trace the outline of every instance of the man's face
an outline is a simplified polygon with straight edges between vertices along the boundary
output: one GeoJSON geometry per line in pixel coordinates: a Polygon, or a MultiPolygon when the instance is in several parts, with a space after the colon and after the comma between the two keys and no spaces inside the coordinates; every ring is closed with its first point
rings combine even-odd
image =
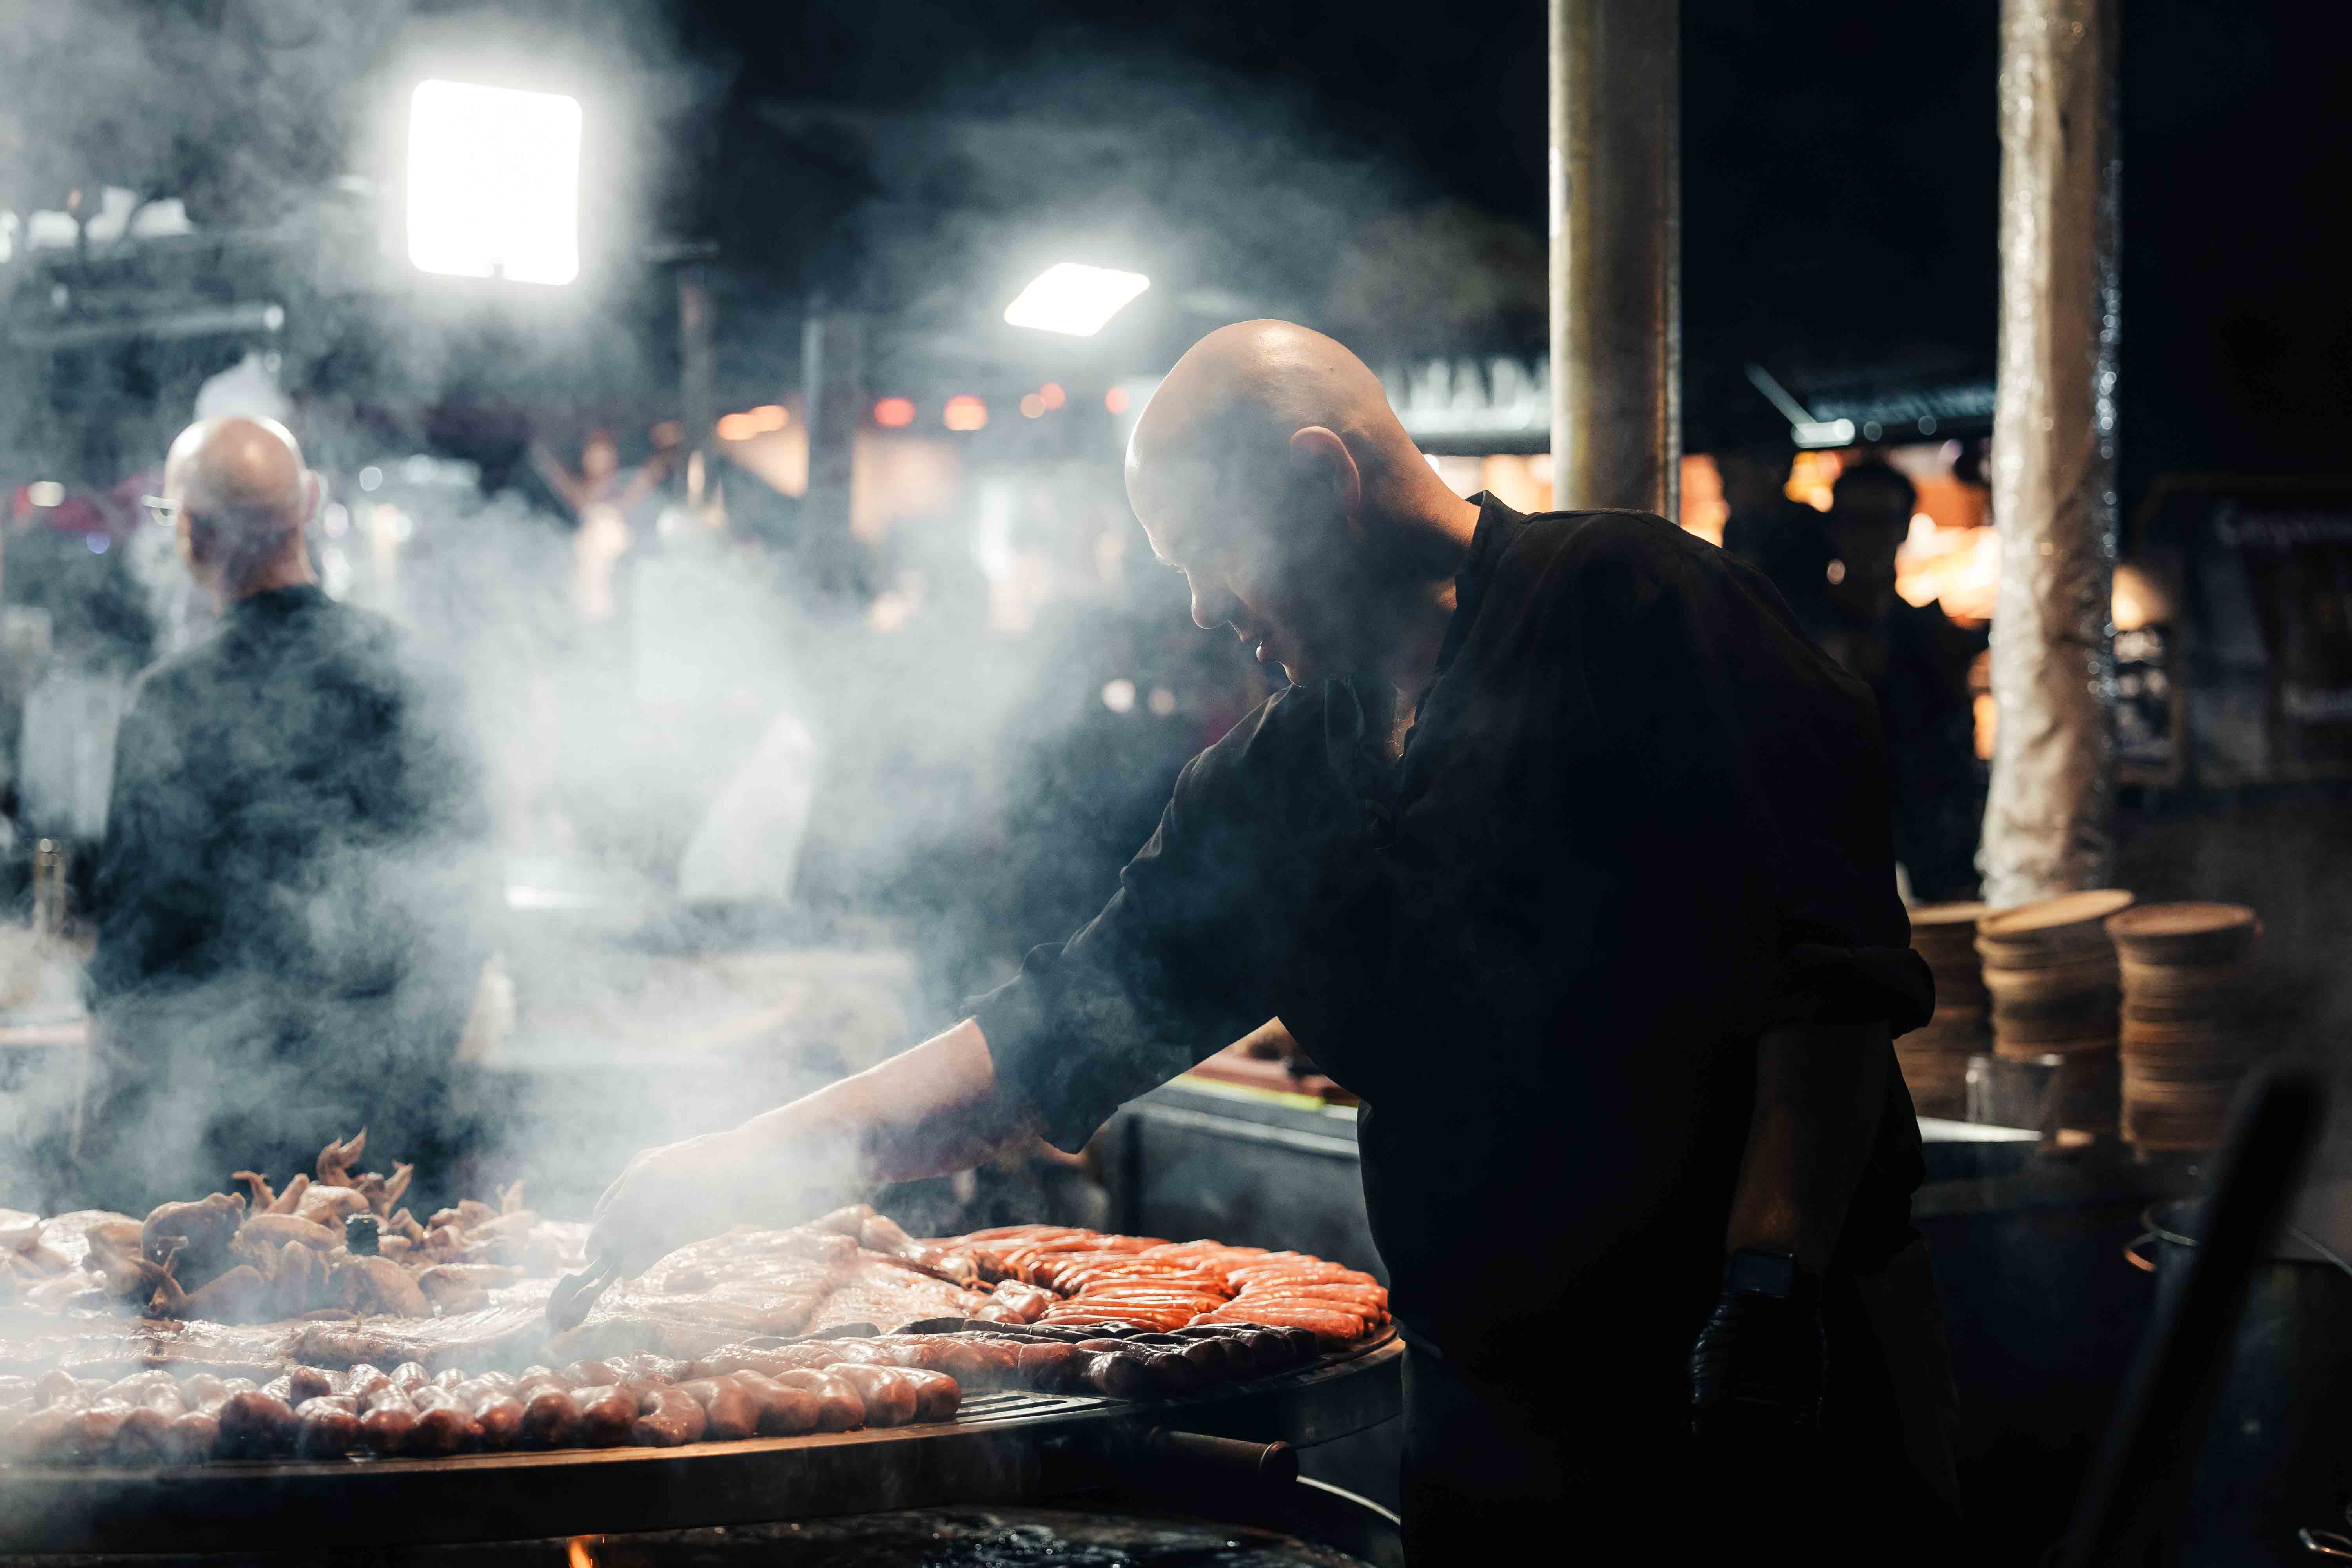
{"type": "Polygon", "coordinates": [[[1278,489],[1214,500],[1216,487],[1205,485],[1189,493],[1137,496],[1139,514],[1156,558],[1183,572],[1191,590],[1192,619],[1203,629],[1230,628],[1263,664],[1278,665],[1294,684],[1345,674],[1359,662],[1350,626],[1355,562],[1345,528],[1313,506],[1298,507],[1278,489]]]}

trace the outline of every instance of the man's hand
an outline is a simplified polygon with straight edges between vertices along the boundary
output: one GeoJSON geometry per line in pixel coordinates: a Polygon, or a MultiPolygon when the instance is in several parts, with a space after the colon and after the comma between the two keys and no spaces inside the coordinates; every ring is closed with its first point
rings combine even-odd
{"type": "Polygon", "coordinates": [[[1817,1283],[1801,1277],[1786,1298],[1727,1288],[1690,1352],[1693,1429],[1702,1443],[1743,1447],[1757,1444],[1782,1447],[1819,1436],[1827,1359],[1817,1283]]]}
{"type": "Polygon", "coordinates": [[[601,1196],[593,1213],[588,1248],[590,1259],[613,1261],[623,1275],[633,1276],[677,1247],[716,1235],[748,1216],[755,1174],[745,1159],[739,1132],[733,1131],[694,1138],[639,1152],[601,1196]]]}

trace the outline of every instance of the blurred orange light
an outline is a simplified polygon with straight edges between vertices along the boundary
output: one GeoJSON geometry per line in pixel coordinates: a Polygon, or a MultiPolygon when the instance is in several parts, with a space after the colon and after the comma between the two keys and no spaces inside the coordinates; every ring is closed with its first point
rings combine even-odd
{"type": "Polygon", "coordinates": [[[878,400],[874,406],[873,414],[876,424],[883,427],[895,428],[907,426],[914,421],[917,412],[914,403],[908,398],[893,396],[878,400]]]}
{"type": "Polygon", "coordinates": [[[988,422],[988,412],[985,403],[979,397],[968,395],[958,395],[948,399],[943,410],[943,422],[950,430],[972,431],[984,427],[988,422]]]}
{"type": "Polygon", "coordinates": [[[735,413],[721,416],[717,423],[717,433],[720,439],[728,441],[745,441],[761,433],[761,427],[750,413],[735,413]]]}
{"type": "Polygon", "coordinates": [[[1129,397],[1125,388],[1114,386],[1106,393],[1104,400],[1107,410],[1113,415],[1124,414],[1129,406],[1129,397]]]}
{"type": "Polygon", "coordinates": [[[1045,409],[1060,409],[1067,400],[1066,391],[1059,384],[1049,382],[1040,387],[1037,395],[1045,409]]]}
{"type": "Polygon", "coordinates": [[[1027,418],[1034,419],[1041,416],[1047,405],[1040,395],[1033,393],[1025,395],[1022,398],[1019,405],[1021,413],[1027,418]]]}
{"type": "Polygon", "coordinates": [[[748,412],[748,416],[756,430],[763,432],[782,429],[788,422],[789,413],[783,406],[776,405],[758,405],[748,412]]]}

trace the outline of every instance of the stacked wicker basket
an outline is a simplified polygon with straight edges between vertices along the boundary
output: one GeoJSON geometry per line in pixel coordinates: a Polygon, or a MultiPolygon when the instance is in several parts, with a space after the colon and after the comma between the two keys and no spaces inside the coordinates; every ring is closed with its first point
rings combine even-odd
{"type": "Polygon", "coordinates": [[[1982,980],[1990,996],[1995,1055],[2014,1059],[2059,1058],[2055,1075],[2056,1117],[2060,1126],[2093,1131],[2113,1131],[2118,1112],[2118,962],[2105,922],[2133,903],[2129,891],[2095,889],[1985,914],[1978,922],[1975,946],[1982,961],[1982,980]]]}
{"type": "Polygon", "coordinates": [[[1989,1001],[1974,944],[1979,918],[1987,911],[1982,903],[1949,903],[1919,906],[1911,910],[1912,945],[1930,968],[1935,984],[1935,1009],[1929,1023],[1895,1041],[1895,1054],[1916,1110],[1921,1115],[1959,1118],[1965,1114],[1969,1058],[1987,1048],[1989,1001]]]}
{"type": "Polygon", "coordinates": [[[2250,997],[2262,926],[2251,909],[2228,904],[2177,903],[2142,907],[2117,913],[2105,923],[2121,959],[2122,1001],[2121,1048],[2123,1130],[2127,1141],[2147,1151],[2194,1151],[2218,1146],[2231,1094],[2259,1049],[2250,997]]]}

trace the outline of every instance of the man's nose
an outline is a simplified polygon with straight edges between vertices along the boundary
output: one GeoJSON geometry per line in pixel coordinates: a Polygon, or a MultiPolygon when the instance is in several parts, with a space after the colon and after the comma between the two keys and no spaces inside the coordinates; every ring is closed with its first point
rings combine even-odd
{"type": "Polygon", "coordinates": [[[1213,630],[1229,623],[1237,605],[1234,596],[1216,584],[1205,582],[1196,576],[1188,579],[1192,591],[1192,615],[1195,625],[1204,630],[1213,630]]]}

